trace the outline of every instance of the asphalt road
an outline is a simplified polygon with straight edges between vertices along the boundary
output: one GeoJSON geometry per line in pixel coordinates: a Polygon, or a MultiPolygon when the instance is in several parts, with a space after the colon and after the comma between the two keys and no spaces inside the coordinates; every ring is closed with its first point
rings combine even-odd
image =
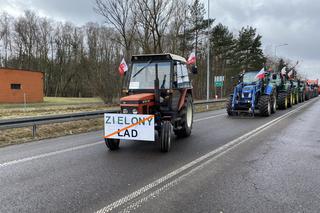
{"type": "Polygon", "coordinates": [[[193,133],[190,138],[177,140],[169,153],[159,153],[159,144],[147,142],[122,142],[120,151],[112,152],[107,150],[102,139],[102,131],[41,141],[8,147],[0,149],[0,212],[134,212],[319,212],[320,206],[320,144],[318,119],[320,116],[319,99],[314,99],[303,104],[296,105],[290,110],[280,111],[268,118],[257,117],[253,118],[242,117],[228,118],[224,110],[196,114],[193,133]]]}

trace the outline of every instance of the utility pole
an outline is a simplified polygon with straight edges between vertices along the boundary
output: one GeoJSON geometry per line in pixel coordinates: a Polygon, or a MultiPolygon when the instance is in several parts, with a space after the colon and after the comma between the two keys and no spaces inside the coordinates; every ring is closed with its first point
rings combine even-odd
{"type": "MultiPolygon", "coordinates": [[[[209,70],[210,62],[210,41],[209,36],[210,22],[209,17],[210,19],[210,0],[208,0],[208,26],[207,37],[208,41],[206,42],[208,42],[207,47],[207,76],[207,101],[209,101],[210,95],[210,84],[209,86],[210,82],[210,68],[209,70]]],[[[207,107],[208,109],[208,104],[207,107]]]]}

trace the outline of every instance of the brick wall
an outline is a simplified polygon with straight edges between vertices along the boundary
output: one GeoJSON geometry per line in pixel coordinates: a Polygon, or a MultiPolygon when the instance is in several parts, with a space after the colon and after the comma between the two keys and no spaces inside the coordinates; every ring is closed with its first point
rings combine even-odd
{"type": "Polygon", "coordinates": [[[44,75],[42,72],[38,72],[21,70],[12,69],[0,68],[0,103],[24,103],[24,93],[26,98],[27,103],[43,102],[43,79],[44,75]]]}

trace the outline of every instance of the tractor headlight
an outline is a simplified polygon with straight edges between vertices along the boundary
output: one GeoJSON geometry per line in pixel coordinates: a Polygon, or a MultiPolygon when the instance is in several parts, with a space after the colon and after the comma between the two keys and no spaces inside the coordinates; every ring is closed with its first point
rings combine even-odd
{"type": "Polygon", "coordinates": [[[242,94],[241,92],[241,98],[244,98],[245,97],[243,92],[242,94]]]}
{"type": "Polygon", "coordinates": [[[248,98],[251,98],[252,94],[251,91],[248,95],[248,98]]]}
{"type": "Polygon", "coordinates": [[[128,109],[124,108],[123,110],[122,108],[122,113],[124,114],[128,114],[128,109]]]}
{"type": "Polygon", "coordinates": [[[138,114],[138,110],[135,108],[133,109],[132,110],[133,115],[134,114],[138,114]]]}

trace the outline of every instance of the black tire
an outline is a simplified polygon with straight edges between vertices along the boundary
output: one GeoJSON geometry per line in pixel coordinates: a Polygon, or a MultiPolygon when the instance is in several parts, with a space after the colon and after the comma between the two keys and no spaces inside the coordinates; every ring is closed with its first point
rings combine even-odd
{"type": "Polygon", "coordinates": [[[228,116],[233,116],[232,107],[233,96],[230,96],[226,104],[226,109],[228,116]]]}
{"type": "Polygon", "coordinates": [[[288,108],[292,107],[293,105],[293,94],[290,92],[289,91],[288,98],[288,108]]]}
{"type": "Polygon", "coordinates": [[[110,150],[112,151],[120,149],[119,148],[120,140],[118,139],[105,139],[105,143],[106,145],[109,149],[110,150]]]}
{"type": "Polygon", "coordinates": [[[270,96],[266,95],[262,95],[259,99],[258,103],[258,107],[261,115],[267,117],[271,115],[271,101],[270,96]]]}
{"type": "Polygon", "coordinates": [[[285,92],[281,92],[280,94],[279,92],[278,99],[278,108],[281,109],[287,109],[288,107],[288,102],[287,93],[285,92]]]}
{"type": "Polygon", "coordinates": [[[191,134],[193,123],[193,113],[194,113],[192,97],[191,95],[188,95],[186,98],[184,106],[181,112],[181,129],[175,130],[175,133],[177,137],[181,138],[185,137],[189,137],[191,134]]]}
{"type": "Polygon", "coordinates": [[[161,152],[166,152],[170,151],[172,142],[173,140],[173,136],[172,131],[173,133],[173,127],[170,121],[164,121],[162,125],[161,131],[160,134],[160,148],[161,152]]]}
{"type": "Polygon", "coordinates": [[[299,92],[298,102],[301,103],[303,102],[303,93],[301,93],[299,92]]]}
{"type": "Polygon", "coordinates": [[[298,91],[295,95],[295,105],[299,103],[299,93],[298,91]]]}
{"type": "Polygon", "coordinates": [[[277,97],[275,93],[272,97],[271,104],[271,113],[276,113],[277,107],[277,98],[275,97],[277,97]]]}

